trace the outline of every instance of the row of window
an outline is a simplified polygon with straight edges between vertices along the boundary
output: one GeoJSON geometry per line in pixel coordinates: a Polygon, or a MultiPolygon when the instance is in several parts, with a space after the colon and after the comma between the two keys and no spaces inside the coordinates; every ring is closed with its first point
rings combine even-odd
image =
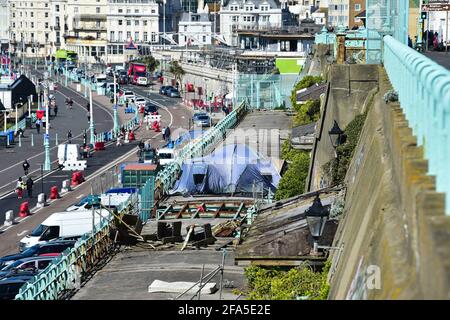
{"type": "MultiPolygon", "coordinates": [[[[126,9],[126,13],[128,14],[132,14],[131,9],[126,9]]],[[[123,9],[120,8],[116,11],[118,11],[118,13],[124,13],[123,9]]],[[[138,13],[137,14],[141,13],[139,9],[134,9],[134,13],[138,13]]],[[[147,8],[144,7],[142,11],[144,13],[148,12],[147,8]]],[[[151,13],[156,13],[156,9],[151,8],[151,13]]]]}
{"type": "MultiPolygon", "coordinates": [[[[256,21],[256,17],[254,16],[243,16],[242,18],[244,22],[254,22],[256,21]]],[[[270,18],[270,16],[268,15],[262,15],[260,16],[259,17],[259,21],[268,22],[270,18]]],[[[239,16],[232,16],[232,21],[235,22],[239,22],[239,16]]]]}
{"type": "MultiPolygon", "coordinates": [[[[257,9],[258,8],[252,5],[247,5],[242,8],[246,11],[253,11],[257,9]]],[[[239,11],[240,7],[236,5],[232,5],[234,6],[230,6],[230,11],[239,11]]],[[[263,5],[265,6],[260,6],[260,11],[269,11],[269,8],[271,8],[267,5],[263,5]]]]}
{"type": "MultiPolygon", "coordinates": [[[[141,21],[139,20],[134,20],[134,26],[139,26],[141,25],[141,21]]],[[[127,26],[131,26],[132,24],[132,20],[125,20],[125,22],[127,26]]],[[[124,20],[119,19],[118,21],[118,25],[120,26],[124,25],[124,20]]],[[[142,20],[142,24],[143,26],[147,26],[148,24],[148,20],[142,20]]]]}
{"type": "MultiPolygon", "coordinates": [[[[129,30],[126,34],[126,38],[124,40],[123,36],[123,32],[121,31],[120,30],[117,34],[117,39],[115,31],[110,31],[110,42],[122,42],[127,39],[131,38],[131,33],[129,30]]],[[[148,42],[148,32],[144,32],[142,33],[142,37],[141,39],[141,34],[140,32],[136,32],[135,31],[133,40],[137,42],[143,41],[144,42],[148,42]]],[[[151,33],[151,42],[157,42],[156,33],[151,33]]]]}

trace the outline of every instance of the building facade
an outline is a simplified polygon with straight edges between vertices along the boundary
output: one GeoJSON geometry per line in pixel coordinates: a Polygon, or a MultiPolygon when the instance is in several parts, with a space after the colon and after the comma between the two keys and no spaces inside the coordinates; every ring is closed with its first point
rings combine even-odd
{"type": "Polygon", "coordinates": [[[155,0],[108,0],[107,27],[108,44],[107,51],[107,63],[118,63],[123,61],[124,49],[124,45],[132,39],[141,54],[150,54],[150,46],[159,43],[159,7],[155,0]]]}
{"type": "Polygon", "coordinates": [[[329,25],[337,27],[337,26],[342,25],[345,27],[349,25],[349,0],[329,0],[328,11],[328,25],[329,25]]]}
{"type": "Polygon", "coordinates": [[[179,23],[179,43],[181,46],[190,45],[197,45],[199,46],[210,45],[212,40],[213,23],[210,21],[208,13],[192,13],[184,13],[180,22],[179,23]]]}
{"type": "Polygon", "coordinates": [[[1,51],[5,50],[8,46],[9,40],[10,34],[9,36],[10,24],[9,26],[10,14],[9,5],[10,5],[8,0],[0,0],[0,51],[1,51]]]}
{"type": "Polygon", "coordinates": [[[351,29],[355,27],[364,26],[363,21],[360,16],[364,15],[366,6],[366,0],[350,0],[349,7],[349,22],[348,27],[351,29]]]}
{"type": "Polygon", "coordinates": [[[237,30],[260,30],[276,28],[282,28],[285,23],[290,23],[290,13],[286,2],[282,3],[274,0],[228,0],[227,2],[223,1],[220,12],[220,28],[221,34],[229,45],[237,46],[238,44],[237,30]]]}

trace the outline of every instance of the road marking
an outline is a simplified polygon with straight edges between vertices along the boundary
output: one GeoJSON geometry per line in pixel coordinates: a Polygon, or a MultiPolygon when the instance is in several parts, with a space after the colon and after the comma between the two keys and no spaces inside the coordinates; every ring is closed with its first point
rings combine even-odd
{"type": "Polygon", "coordinates": [[[19,233],[17,233],[17,237],[19,237],[23,235],[29,231],[27,230],[25,230],[19,233]]]}
{"type": "Polygon", "coordinates": [[[182,119],[185,119],[185,116],[181,116],[182,119]]]}
{"type": "Polygon", "coordinates": [[[4,232],[13,227],[13,225],[11,225],[5,228],[6,229],[0,230],[4,232]]]}
{"type": "Polygon", "coordinates": [[[79,199],[84,196],[84,194],[80,194],[80,195],[75,198],[78,199],[79,199]]]}

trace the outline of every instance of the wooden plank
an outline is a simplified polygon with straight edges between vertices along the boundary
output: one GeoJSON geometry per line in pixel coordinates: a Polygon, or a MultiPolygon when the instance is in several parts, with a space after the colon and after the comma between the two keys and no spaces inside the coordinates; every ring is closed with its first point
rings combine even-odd
{"type": "Polygon", "coordinates": [[[159,220],[163,219],[163,218],[166,214],[168,212],[172,209],[172,204],[168,206],[161,215],[160,214],[159,220]]]}
{"type": "Polygon", "coordinates": [[[233,220],[237,220],[238,218],[239,216],[240,218],[240,214],[244,207],[245,206],[244,202],[241,202],[241,203],[236,213],[233,218],[233,220]]]}
{"type": "Polygon", "coordinates": [[[205,205],[205,203],[201,203],[201,205],[197,207],[197,208],[195,212],[191,217],[191,219],[194,219],[198,217],[199,215],[200,209],[198,208],[206,206],[205,205]]]}
{"type": "Polygon", "coordinates": [[[182,215],[184,211],[185,211],[188,206],[188,204],[184,204],[183,206],[177,214],[176,217],[176,219],[178,219],[182,218],[182,215]]]}
{"type": "Polygon", "coordinates": [[[220,216],[220,213],[223,208],[225,204],[223,203],[222,202],[216,213],[214,217],[217,218],[220,216]]]}

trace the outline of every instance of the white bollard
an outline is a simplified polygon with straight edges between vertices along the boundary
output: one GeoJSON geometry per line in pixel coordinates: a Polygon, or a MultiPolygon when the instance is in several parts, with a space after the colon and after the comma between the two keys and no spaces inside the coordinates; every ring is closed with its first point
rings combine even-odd
{"type": "Polygon", "coordinates": [[[4,226],[11,226],[13,223],[14,219],[14,215],[13,210],[10,210],[5,213],[5,217],[4,226]]]}
{"type": "Polygon", "coordinates": [[[38,201],[36,206],[39,207],[44,207],[45,205],[45,195],[44,193],[40,193],[38,196],[38,201]]]}
{"type": "Polygon", "coordinates": [[[70,181],[69,180],[65,180],[62,182],[62,186],[61,193],[65,193],[71,191],[70,185],[70,181]]]}

